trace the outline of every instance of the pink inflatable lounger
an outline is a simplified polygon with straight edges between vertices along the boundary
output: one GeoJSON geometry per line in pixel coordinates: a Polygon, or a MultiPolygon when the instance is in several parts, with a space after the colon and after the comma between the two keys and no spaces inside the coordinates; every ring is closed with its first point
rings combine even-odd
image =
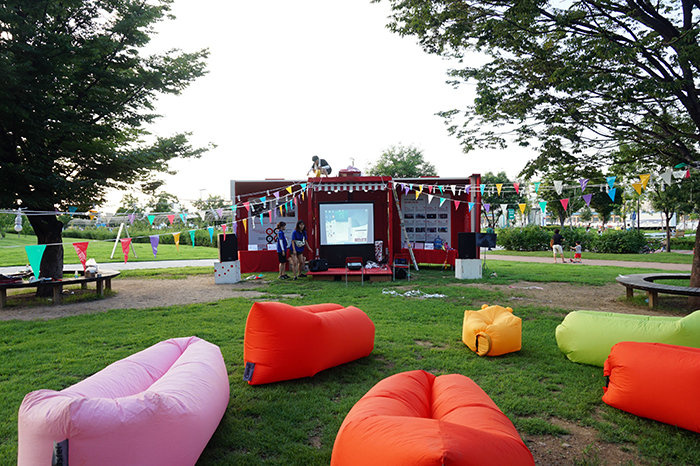
{"type": "Polygon", "coordinates": [[[61,391],[39,390],[26,395],[19,409],[18,422],[18,466],[51,465],[53,460],[58,464],[108,466],[157,466],[190,466],[195,464],[224,415],[229,399],[229,379],[219,347],[195,336],[164,341],[115,363],[82,381],[61,391]]]}

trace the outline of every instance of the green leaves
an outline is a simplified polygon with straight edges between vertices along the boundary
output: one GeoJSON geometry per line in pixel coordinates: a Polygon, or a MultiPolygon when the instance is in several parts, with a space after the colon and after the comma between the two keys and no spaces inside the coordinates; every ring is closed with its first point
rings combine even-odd
{"type": "Polygon", "coordinates": [[[371,165],[367,171],[367,175],[386,176],[390,176],[396,178],[405,178],[425,176],[438,176],[435,167],[429,162],[425,161],[423,151],[411,145],[407,146],[399,145],[395,146],[393,145],[384,151],[375,164],[371,165]]]}

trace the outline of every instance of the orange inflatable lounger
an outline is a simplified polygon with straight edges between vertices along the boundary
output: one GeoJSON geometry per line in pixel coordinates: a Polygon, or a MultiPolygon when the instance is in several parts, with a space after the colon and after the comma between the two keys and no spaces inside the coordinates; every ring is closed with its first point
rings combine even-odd
{"type": "Polygon", "coordinates": [[[460,374],[436,376],[424,371],[410,371],[391,376],[379,382],[356,403],[343,421],[335,441],[330,466],[400,466],[483,465],[534,466],[533,456],[523,442],[513,425],[483,390],[470,379],[460,374]]]}
{"type": "Polygon", "coordinates": [[[602,399],[608,405],[636,415],[669,424],[700,433],[700,399],[697,391],[700,386],[700,349],[695,348],[657,343],[623,342],[614,345],[604,365],[604,374],[609,380],[602,399]]]}
{"type": "Polygon", "coordinates": [[[480,356],[496,356],[512,352],[518,352],[521,348],[521,319],[513,314],[513,309],[494,306],[483,305],[481,310],[477,311],[466,310],[464,316],[462,340],[469,348],[480,356]]]}
{"type": "Polygon", "coordinates": [[[368,356],[372,351],[374,346],[375,326],[369,317],[361,310],[355,307],[346,307],[336,304],[322,304],[296,307],[278,302],[254,302],[247,318],[244,343],[245,379],[251,385],[261,384],[312,376],[322,370],[368,356]]]}

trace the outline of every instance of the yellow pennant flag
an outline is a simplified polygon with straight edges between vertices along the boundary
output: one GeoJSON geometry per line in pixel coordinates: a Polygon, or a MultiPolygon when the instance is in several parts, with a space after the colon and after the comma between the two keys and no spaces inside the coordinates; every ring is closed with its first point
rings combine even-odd
{"type": "Polygon", "coordinates": [[[640,180],[641,180],[643,190],[644,189],[646,189],[648,183],[650,178],[650,174],[641,174],[643,175],[639,175],[640,180]]]}
{"type": "Polygon", "coordinates": [[[302,200],[306,199],[305,198],[305,195],[304,190],[301,190],[301,192],[302,200]]]}
{"type": "Polygon", "coordinates": [[[641,191],[643,186],[641,182],[637,182],[639,183],[632,183],[632,185],[637,193],[641,195],[641,191]]]}
{"type": "Polygon", "coordinates": [[[288,186],[287,188],[286,186],[286,189],[290,195],[292,192],[292,186],[288,186]]]}
{"type": "Polygon", "coordinates": [[[522,203],[520,204],[518,204],[520,208],[521,212],[521,214],[525,214],[526,204],[522,203]]]}
{"type": "Polygon", "coordinates": [[[245,218],[243,219],[242,219],[244,227],[245,233],[247,233],[247,219],[245,218]]]}
{"type": "Polygon", "coordinates": [[[176,233],[173,233],[173,236],[175,241],[176,247],[179,253],[179,246],[180,236],[180,232],[176,233]]]}
{"type": "Polygon", "coordinates": [[[416,199],[418,199],[418,198],[422,192],[423,188],[423,185],[419,185],[419,189],[420,190],[416,191],[416,199]]]}
{"type": "Polygon", "coordinates": [[[500,197],[501,191],[503,184],[496,184],[497,192],[500,197]]]}

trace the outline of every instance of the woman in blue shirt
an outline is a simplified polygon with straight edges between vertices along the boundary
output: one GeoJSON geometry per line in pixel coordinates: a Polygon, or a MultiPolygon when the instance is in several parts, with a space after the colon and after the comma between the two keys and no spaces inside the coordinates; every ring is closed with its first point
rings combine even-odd
{"type": "Polygon", "coordinates": [[[279,222],[277,225],[278,234],[277,232],[277,248],[279,264],[279,279],[287,279],[290,277],[286,274],[286,270],[287,256],[286,258],[288,244],[285,236],[284,231],[286,226],[286,222],[279,222]]]}
{"type": "Polygon", "coordinates": [[[303,273],[305,265],[305,259],[303,254],[308,243],[307,238],[307,234],[304,221],[297,221],[296,227],[292,234],[290,248],[292,260],[292,269],[294,273],[294,280],[296,280],[297,276],[302,277],[306,277],[306,274],[303,273]]]}

